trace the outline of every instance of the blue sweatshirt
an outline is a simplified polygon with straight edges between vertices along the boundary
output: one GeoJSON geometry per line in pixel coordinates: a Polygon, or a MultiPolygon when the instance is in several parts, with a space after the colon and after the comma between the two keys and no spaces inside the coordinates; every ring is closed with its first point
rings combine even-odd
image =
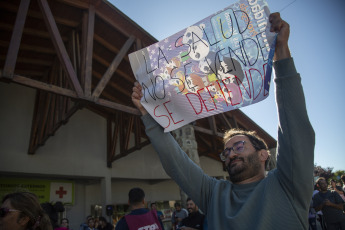
{"type": "Polygon", "coordinates": [[[315,134],[308,118],[303,91],[301,84],[301,79],[295,68],[292,57],[274,63],[275,73],[276,97],[279,119],[277,154],[277,168],[270,171],[263,180],[252,183],[238,185],[226,180],[215,179],[207,175],[184,153],[170,133],[164,133],[162,128],[148,114],[142,117],[148,137],[158,154],[164,168],[167,173],[207,215],[209,229],[220,230],[247,230],[273,230],[288,229],[295,230],[308,228],[308,211],[313,189],[313,178],[314,156],[315,134]]]}

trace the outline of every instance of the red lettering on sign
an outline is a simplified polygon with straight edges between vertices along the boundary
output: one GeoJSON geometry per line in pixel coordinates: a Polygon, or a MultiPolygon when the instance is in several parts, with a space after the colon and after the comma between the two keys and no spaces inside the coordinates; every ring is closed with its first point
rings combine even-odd
{"type": "Polygon", "coordinates": [[[188,93],[184,95],[187,97],[187,98],[190,104],[193,108],[196,114],[197,115],[201,113],[202,113],[203,108],[202,103],[198,95],[193,93],[188,93]],[[199,99],[200,103],[200,110],[198,113],[190,100],[189,96],[187,95],[193,95],[197,97],[199,99]]]}
{"type": "Polygon", "coordinates": [[[166,128],[170,126],[170,120],[168,116],[166,115],[158,115],[156,114],[156,110],[159,106],[159,105],[155,107],[154,112],[154,116],[157,117],[166,117],[168,120],[169,124],[165,127],[163,128],[166,128]]]}
{"type": "Polygon", "coordinates": [[[181,122],[185,120],[181,120],[177,122],[175,122],[172,116],[173,113],[170,112],[166,106],[166,104],[170,102],[171,101],[168,101],[164,103],[163,104],[166,109],[174,124],[180,123],[181,122]]]}

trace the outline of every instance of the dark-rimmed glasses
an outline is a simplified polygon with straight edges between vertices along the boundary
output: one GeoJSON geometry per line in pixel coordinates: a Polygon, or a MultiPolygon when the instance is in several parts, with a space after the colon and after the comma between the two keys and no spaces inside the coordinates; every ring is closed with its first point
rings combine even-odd
{"type": "Polygon", "coordinates": [[[2,218],[6,216],[9,212],[21,212],[18,210],[6,208],[0,208],[0,218],[2,218]]]}
{"type": "MultiPolygon", "coordinates": [[[[234,144],[232,147],[228,147],[223,150],[219,155],[221,160],[224,161],[226,161],[227,158],[231,153],[232,150],[235,154],[239,154],[243,152],[244,150],[244,144],[247,142],[245,141],[239,141],[235,143],[234,144]]],[[[252,144],[255,149],[257,149],[257,147],[256,146],[252,144]]]]}

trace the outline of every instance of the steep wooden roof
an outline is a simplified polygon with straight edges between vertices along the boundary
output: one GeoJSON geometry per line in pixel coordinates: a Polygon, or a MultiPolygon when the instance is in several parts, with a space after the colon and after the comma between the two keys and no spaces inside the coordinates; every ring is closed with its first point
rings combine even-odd
{"type": "MultiPolygon", "coordinates": [[[[106,118],[108,122],[108,139],[107,164],[110,168],[113,161],[141,148],[149,143],[145,135],[143,126],[139,118],[139,112],[131,102],[131,90],[135,79],[128,58],[129,53],[157,42],[157,40],[106,0],[2,0],[0,6],[0,81],[20,84],[37,89],[37,93],[28,154],[34,154],[39,146],[44,145],[45,141],[53,135],[60,126],[67,123],[69,118],[79,109],[85,108],[106,118]]],[[[221,137],[224,130],[234,127],[257,131],[259,135],[265,139],[271,149],[276,146],[276,141],[242,112],[235,110],[196,121],[195,125],[196,135],[200,155],[204,155],[218,160],[218,154],[223,148],[221,137]]]]}

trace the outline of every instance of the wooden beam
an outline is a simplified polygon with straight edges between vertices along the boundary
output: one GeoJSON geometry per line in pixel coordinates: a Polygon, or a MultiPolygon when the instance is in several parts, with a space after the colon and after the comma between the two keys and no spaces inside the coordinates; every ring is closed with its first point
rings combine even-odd
{"type": "Polygon", "coordinates": [[[215,136],[222,137],[223,139],[224,134],[219,132],[216,132],[216,134],[213,134],[215,133],[211,130],[207,129],[197,126],[193,126],[195,131],[211,135],[217,135],[215,136]]]}
{"type": "Polygon", "coordinates": [[[38,110],[38,106],[39,96],[39,91],[36,91],[36,95],[34,108],[34,112],[32,120],[32,124],[31,128],[30,139],[29,145],[28,154],[34,154],[36,147],[35,149],[36,143],[36,136],[38,125],[38,119],[35,118],[37,118],[38,110]]]}
{"type": "MultiPolygon", "coordinates": [[[[119,51],[119,50],[115,45],[114,47],[115,43],[111,43],[107,42],[104,38],[103,39],[100,35],[94,34],[94,40],[96,41],[103,46],[108,50],[114,53],[118,53],[119,51]]],[[[125,56],[124,59],[125,60],[128,62],[129,62],[129,60],[128,56],[125,56]]]]}
{"type": "Polygon", "coordinates": [[[49,84],[39,81],[28,78],[22,76],[16,75],[14,75],[12,81],[17,83],[21,84],[35,88],[40,89],[51,92],[66,96],[70,97],[77,98],[77,96],[75,92],[71,90],[62,88],[54,85],[49,84]]]}
{"type": "Polygon", "coordinates": [[[148,140],[147,140],[143,142],[138,146],[140,147],[137,147],[135,146],[129,149],[125,152],[121,154],[117,155],[113,158],[113,162],[121,158],[126,156],[131,153],[136,151],[150,144],[151,142],[148,140]]]}
{"type": "Polygon", "coordinates": [[[217,128],[215,118],[215,116],[210,116],[212,117],[207,117],[210,127],[210,128],[213,132],[215,135],[217,132],[217,128]]]}
{"type": "MultiPolygon", "coordinates": [[[[231,114],[230,117],[228,113],[227,115],[224,116],[227,118],[228,118],[228,120],[230,123],[232,128],[239,128],[234,114],[231,114]]],[[[232,112],[234,111],[229,111],[232,112]]]]}
{"type": "Polygon", "coordinates": [[[121,49],[119,53],[118,53],[102,78],[95,89],[92,95],[93,98],[98,98],[111,78],[113,74],[116,70],[118,66],[121,62],[124,57],[128,52],[128,51],[132,45],[135,39],[135,38],[131,36],[129,38],[121,49]]]}
{"type": "MultiPolygon", "coordinates": [[[[122,71],[119,69],[118,68],[115,72],[120,76],[127,80],[127,81],[134,82],[135,80],[134,76],[131,78],[128,72],[126,73],[122,71]]],[[[93,59],[95,60],[104,66],[109,67],[111,63],[106,60],[98,55],[94,54],[93,55],[93,59]]],[[[97,78],[102,78],[102,76],[101,76],[97,78]]],[[[100,75],[99,73],[98,75],[100,75]]]]}
{"type": "MultiPolygon", "coordinates": [[[[111,140],[112,134],[111,136],[112,130],[112,122],[110,116],[106,118],[107,124],[106,123],[107,129],[106,128],[107,144],[107,153],[106,157],[107,161],[107,165],[109,168],[109,160],[111,156],[111,148],[112,148],[111,144],[111,140]]],[[[111,168],[111,163],[110,166],[111,168]]]]}
{"type": "MultiPolygon", "coordinates": [[[[55,54],[55,53],[54,49],[49,49],[51,48],[37,46],[27,45],[22,43],[20,47],[21,47],[21,50],[34,52],[38,53],[51,54],[55,54]]],[[[0,41],[0,47],[8,47],[9,45],[9,43],[8,42],[0,41]]]]}
{"type": "MultiPolygon", "coordinates": [[[[207,153],[209,153],[212,149],[212,147],[210,143],[209,144],[209,139],[205,139],[202,135],[199,134],[197,137],[201,139],[204,145],[205,144],[207,147],[207,153]]],[[[202,153],[198,151],[199,155],[200,156],[204,155],[202,153]]],[[[198,149],[200,148],[198,143],[198,149]]]]}
{"type": "MultiPolygon", "coordinates": [[[[25,28],[24,26],[23,33],[23,34],[32,36],[42,38],[50,38],[50,36],[49,32],[44,31],[37,29],[29,28],[25,28]]],[[[7,31],[11,31],[13,30],[13,26],[12,24],[2,23],[0,21],[0,29],[4,31],[7,30],[7,31]]],[[[67,41],[68,39],[67,37],[63,36],[62,39],[63,41],[67,41]]]]}
{"type": "Polygon", "coordinates": [[[141,142],[141,125],[140,118],[141,117],[137,116],[135,118],[135,144],[136,147],[140,147],[139,146],[141,142]]]}
{"type": "Polygon", "coordinates": [[[124,114],[121,112],[119,112],[118,115],[119,119],[118,124],[120,131],[119,130],[120,134],[119,139],[120,146],[119,150],[120,148],[120,154],[123,154],[125,151],[125,128],[124,130],[125,125],[124,118],[124,114]]]}
{"type": "Polygon", "coordinates": [[[130,139],[130,135],[133,127],[134,119],[134,115],[129,115],[128,125],[127,127],[125,139],[124,144],[125,142],[125,151],[127,151],[129,146],[130,139]]]}
{"type": "Polygon", "coordinates": [[[116,149],[118,141],[119,136],[121,131],[121,128],[120,123],[122,122],[121,120],[120,113],[122,112],[117,112],[116,115],[113,134],[112,139],[111,159],[110,157],[108,160],[108,165],[109,163],[111,164],[114,157],[116,153],[116,149]]]}
{"type": "Polygon", "coordinates": [[[138,38],[137,37],[136,44],[136,50],[138,50],[142,49],[142,43],[140,39],[138,38]]]}
{"type": "Polygon", "coordinates": [[[232,127],[227,117],[226,117],[224,113],[221,113],[220,115],[221,119],[225,125],[226,125],[228,129],[231,129],[232,127]]]}
{"type": "Polygon", "coordinates": [[[120,111],[125,112],[131,114],[137,115],[141,115],[140,111],[139,110],[132,107],[127,106],[116,103],[106,100],[102,99],[98,99],[95,103],[96,104],[111,108],[120,111]]]}
{"type": "Polygon", "coordinates": [[[52,94],[52,100],[50,112],[49,119],[48,129],[49,133],[51,133],[53,136],[53,132],[55,123],[54,124],[56,113],[56,104],[58,95],[56,94],[52,94]]]}
{"type": "Polygon", "coordinates": [[[47,122],[49,111],[49,109],[51,105],[51,93],[46,93],[46,95],[44,99],[45,100],[44,103],[42,110],[40,112],[41,116],[39,121],[41,126],[40,131],[38,134],[39,135],[40,145],[43,145],[44,143],[43,141],[45,136],[47,136],[47,122]]]}
{"type": "MultiPolygon", "coordinates": [[[[18,8],[15,2],[16,1],[12,1],[14,3],[10,4],[11,1],[4,1],[0,1],[0,7],[1,9],[5,9],[8,11],[13,12],[17,12],[18,10],[18,8]]],[[[79,24],[79,22],[68,19],[57,17],[56,16],[55,20],[57,23],[65,26],[72,27],[77,27],[79,24]]],[[[36,11],[32,9],[30,9],[27,14],[28,17],[30,17],[41,20],[42,18],[42,14],[38,11],[36,11]]]]}
{"type": "MultiPolygon", "coordinates": [[[[31,64],[35,65],[46,66],[50,66],[52,65],[52,61],[40,59],[37,58],[37,59],[21,57],[18,57],[16,62],[19,63],[31,64]]],[[[6,58],[5,56],[1,55],[0,58],[0,60],[2,60],[6,58]]],[[[6,76],[5,70],[4,68],[4,73],[3,71],[5,78],[6,76]]],[[[12,75],[13,77],[13,74],[12,75]]]]}
{"type": "MultiPolygon", "coordinates": [[[[73,98],[80,99],[76,93],[74,91],[57,86],[38,81],[32,79],[17,75],[14,75],[12,81],[17,83],[20,84],[43,90],[65,96],[73,98]]],[[[90,99],[90,102],[113,109],[124,112],[136,115],[141,115],[140,111],[138,109],[113,102],[103,99],[99,99],[96,101],[91,101],[90,99]]],[[[0,76],[2,76],[2,72],[0,70],[0,76]]]]}
{"type": "MultiPolygon", "coordinates": [[[[111,87],[120,92],[124,95],[130,97],[131,97],[131,93],[132,93],[131,91],[123,87],[122,88],[120,84],[116,84],[115,82],[111,81],[107,84],[110,84],[111,87]]],[[[94,71],[92,72],[93,76],[99,79],[102,77],[98,72],[94,71]]]]}
{"type": "Polygon", "coordinates": [[[70,40],[69,45],[71,55],[73,59],[73,66],[77,76],[78,76],[79,66],[77,63],[77,55],[76,38],[76,30],[73,29],[71,32],[70,40]]]}
{"type": "Polygon", "coordinates": [[[217,127],[215,119],[215,116],[212,116],[207,118],[209,122],[210,127],[213,132],[213,135],[211,137],[212,149],[215,150],[216,150],[217,146],[217,141],[215,140],[215,136],[217,133],[217,127]]]}
{"type": "Polygon", "coordinates": [[[17,15],[10,43],[7,54],[7,57],[5,62],[3,76],[8,78],[12,78],[13,76],[16,62],[20,44],[22,36],[26,18],[28,10],[30,4],[30,0],[21,0],[17,15]]]}
{"type": "Polygon", "coordinates": [[[82,57],[81,74],[81,78],[84,79],[84,88],[85,96],[87,97],[91,97],[91,93],[92,73],[92,66],[93,44],[94,29],[95,19],[95,7],[92,5],[90,5],[89,8],[87,15],[86,12],[83,17],[82,34],[82,49],[83,53],[82,57]]]}
{"type": "Polygon", "coordinates": [[[80,98],[83,98],[83,91],[81,87],[76,74],[74,70],[62,39],[58,29],[56,23],[49,6],[47,2],[47,0],[38,0],[38,2],[42,12],[44,20],[48,28],[48,30],[51,35],[52,40],[58,55],[60,62],[72,83],[75,90],[77,94],[80,98]]]}

